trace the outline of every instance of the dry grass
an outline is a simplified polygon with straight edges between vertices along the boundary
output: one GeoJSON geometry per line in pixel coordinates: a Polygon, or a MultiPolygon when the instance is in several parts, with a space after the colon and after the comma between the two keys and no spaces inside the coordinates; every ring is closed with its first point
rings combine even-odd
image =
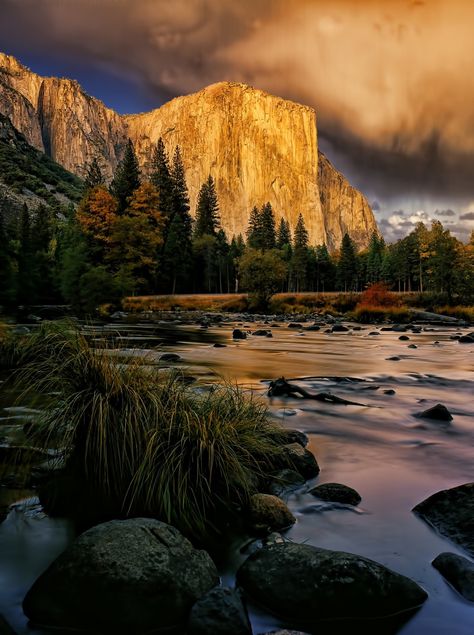
{"type": "Polygon", "coordinates": [[[446,305],[444,306],[435,307],[435,312],[444,315],[452,317],[469,322],[474,322],[474,306],[448,306],[446,305]]]}
{"type": "Polygon", "coordinates": [[[125,311],[133,312],[150,311],[158,311],[179,309],[188,311],[195,310],[211,311],[216,310],[226,310],[222,308],[230,302],[243,301],[247,299],[247,294],[191,294],[187,295],[169,295],[147,296],[136,296],[125,298],[122,302],[122,306],[125,311]]]}

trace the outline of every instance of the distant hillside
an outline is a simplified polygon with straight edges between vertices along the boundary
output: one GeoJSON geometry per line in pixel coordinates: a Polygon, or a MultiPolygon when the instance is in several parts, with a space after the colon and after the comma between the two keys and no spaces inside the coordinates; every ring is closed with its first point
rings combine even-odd
{"type": "Polygon", "coordinates": [[[52,206],[73,204],[78,202],[82,196],[83,184],[79,178],[66,170],[46,155],[30,145],[22,134],[15,129],[7,117],[0,114],[0,197],[7,203],[7,207],[15,209],[26,203],[31,208],[35,208],[42,203],[52,206]]]}

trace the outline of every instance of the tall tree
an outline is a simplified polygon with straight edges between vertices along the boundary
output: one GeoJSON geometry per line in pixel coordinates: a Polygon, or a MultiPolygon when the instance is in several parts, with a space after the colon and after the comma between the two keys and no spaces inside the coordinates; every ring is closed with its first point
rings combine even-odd
{"type": "Polygon", "coordinates": [[[219,210],[218,200],[214,180],[210,174],[207,181],[202,185],[198,194],[194,232],[195,237],[200,237],[204,235],[216,236],[220,225],[219,210]]]}
{"type": "Polygon", "coordinates": [[[86,172],[84,181],[87,189],[92,189],[97,186],[101,185],[105,185],[105,180],[97,157],[95,157],[86,165],[86,172]]]}
{"type": "Polygon", "coordinates": [[[273,210],[271,205],[268,201],[262,207],[260,214],[261,240],[261,247],[264,251],[274,249],[276,246],[276,237],[275,220],[273,210]]]}
{"type": "Polygon", "coordinates": [[[175,293],[178,287],[186,282],[192,263],[192,219],[189,212],[190,207],[184,167],[179,146],[177,146],[174,153],[173,162],[170,174],[172,181],[172,213],[168,220],[162,252],[163,268],[169,291],[175,293]]]}
{"type": "Polygon", "coordinates": [[[15,296],[13,270],[13,253],[10,233],[6,221],[5,206],[7,205],[3,196],[0,200],[0,306],[5,307],[11,307],[15,296]]]}
{"type": "Polygon", "coordinates": [[[342,240],[339,260],[337,267],[337,282],[340,289],[344,291],[354,291],[357,278],[357,258],[355,245],[349,234],[345,233],[342,240]]]}
{"type": "Polygon", "coordinates": [[[250,248],[255,249],[262,249],[262,230],[261,213],[255,205],[252,209],[250,214],[247,232],[247,243],[250,248]]]}
{"type": "Polygon", "coordinates": [[[308,267],[308,245],[309,239],[302,214],[300,212],[294,232],[294,248],[291,263],[291,268],[295,284],[295,289],[298,293],[303,290],[307,281],[308,267]]]}
{"type": "Polygon", "coordinates": [[[367,254],[366,267],[366,281],[369,283],[377,282],[381,280],[382,266],[385,250],[385,243],[383,237],[378,235],[378,233],[374,231],[371,236],[367,254]]]}
{"type": "Polygon", "coordinates": [[[151,168],[150,181],[155,186],[159,193],[160,197],[160,206],[166,222],[172,216],[173,210],[173,181],[168,158],[162,137],[160,137],[154,149],[151,162],[151,168]]]}
{"type": "Polygon", "coordinates": [[[118,212],[118,206],[117,199],[106,189],[102,186],[98,186],[88,191],[78,207],[76,217],[80,228],[87,240],[92,262],[97,265],[103,263],[106,250],[110,244],[111,240],[112,227],[118,212]]]}
{"type": "Polygon", "coordinates": [[[136,189],[140,186],[140,171],[137,158],[131,141],[129,138],[123,158],[119,163],[114,174],[110,187],[111,193],[116,197],[118,204],[118,213],[122,214],[125,210],[128,204],[128,200],[136,189]]]}
{"type": "Polygon", "coordinates": [[[16,300],[18,305],[30,305],[34,299],[33,251],[31,225],[31,218],[29,210],[25,202],[22,208],[20,218],[18,236],[18,243],[19,243],[17,260],[18,260],[17,270],[16,293],[16,300]]]}
{"type": "Polygon", "coordinates": [[[286,245],[291,246],[292,243],[290,226],[288,221],[283,218],[281,218],[278,229],[277,236],[276,246],[280,249],[284,249],[286,245]]]}

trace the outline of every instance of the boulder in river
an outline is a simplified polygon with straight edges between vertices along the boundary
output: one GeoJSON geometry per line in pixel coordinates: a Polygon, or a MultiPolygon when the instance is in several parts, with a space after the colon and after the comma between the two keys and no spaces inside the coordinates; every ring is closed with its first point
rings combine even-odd
{"type": "Polygon", "coordinates": [[[322,500],[330,502],[336,502],[355,506],[359,504],[361,500],[360,494],[354,489],[345,485],[337,483],[325,483],[320,485],[319,485],[310,490],[310,494],[321,499],[322,500]]]}
{"type": "Polygon", "coordinates": [[[285,466],[295,470],[303,476],[307,480],[315,477],[319,474],[320,469],[316,459],[312,453],[297,443],[292,443],[284,446],[286,453],[285,466]]]}
{"type": "Polygon", "coordinates": [[[269,533],[286,529],[293,525],[296,521],[296,519],[282,500],[276,496],[268,494],[262,494],[258,493],[251,497],[247,511],[247,522],[251,530],[260,533],[269,533]]]}
{"type": "Polygon", "coordinates": [[[270,336],[271,338],[271,331],[264,329],[258,329],[252,333],[252,335],[262,337],[266,337],[270,336]]]}
{"type": "Polygon", "coordinates": [[[440,533],[465,549],[470,555],[474,557],[474,483],[470,482],[450,489],[437,492],[414,507],[413,511],[427,522],[437,529],[440,533]]]}
{"type": "Polygon", "coordinates": [[[188,635],[253,635],[247,611],[244,605],[240,594],[237,590],[226,587],[215,587],[195,603],[191,611],[187,631],[188,635]]]}
{"type": "Polygon", "coordinates": [[[458,338],[458,342],[461,343],[474,343],[474,336],[470,335],[463,335],[458,338]]]}
{"type": "Polygon", "coordinates": [[[413,415],[419,418],[424,418],[431,419],[439,421],[448,422],[452,421],[453,418],[447,407],[439,403],[434,406],[426,410],[421,412],[413,415]]]}
{"type": "Polygon", "coordinates": [[[349,328],[342,324],[334,324],[332,327],[332,332],[345,332],[349,331],[349,328]]]}
{"type": "Polygon", "coordinates": [[[192,605],[219,582],[218,572],[209,555],[204,551],[195,549],[175,528],[159,521],[146,518],[135,518],[127,520],[115,520],[95,526],[79,536],[69,548],[59,556],[36,581],[28,592],[23,603],[24,612],[33,623],[50,627],[83,629],[101,632],[140,635],[156,629],[183,629],[192,605]]]}
{"type": "MultiPolygon", "coordinates": [[[[266,547],[252,554],[237,571],[237,582],[252,599],[282,619],[292,628],[306,628],[316,632],[319,620],[358,620],[382,618],[417,608],[427,599],[427,593],[412,580],[388,569],[382,565],[366,558],[354,554],[317,548],[309,545],[286,542],[266,547]]],[[[336,628],[331,632],[340,632],[336,628]]]]}
{"type": "Polygon", "coordinates": [[[235,328],[233,331],[232,336],[234,340],[242,340],[247,338],[247,336],[246,332],[242,331],[241,329],[235,328]]]}
{"type": "Polygon", "coordinates": [[[444,552],[437,556],[432,563],[433,567],[437,569],[446,580],[468,601],[474,602],[474,563],[463,556],[448,552],[444,552]]]}
{"type": "Polygon", "coordinates": [[[302,447],[306,447],[309,441],[308,437],[305,433],[300,431],[296,429],[288,428],[284,428],[284,432],[287,438],[287,444],[295,443],[299,443],[302,447]]]}

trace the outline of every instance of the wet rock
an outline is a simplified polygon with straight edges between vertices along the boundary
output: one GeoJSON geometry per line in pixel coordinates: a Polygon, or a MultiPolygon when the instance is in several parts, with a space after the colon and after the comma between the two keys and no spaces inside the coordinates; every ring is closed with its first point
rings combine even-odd
{"type": "Polygon", "coordinates": [[[301,323],[294,323],[292,322],[288,324],[288,328],[295,329],[301,329],[303,328],[301,323]]]}
{"type": "Polygon", "coordinates": [[[268,487],[269,492],[276,496],[280,496],[285,493],[301,487],[306,482],[302,475],[295,471],[287,468],[282,470],[271,476],[271,481],[268,487]]]}
{"type": "Polygon", "coordinates": [[[95,526],[82,534],[36,581],[25,597],[23,607],[26,616],[35,624],[64,628],[80,628],[88,630],[140,635],[154,629],[183,627],[195,602],[220,581],[214,564],[207,553],[197,549],[173,527],[153,519],[136,518],[123,521],[112,521],[95,526]]]}
{"type": "Polygon", "coordinates": [[[397,338],[401,341],[407,341],[411,338],[410,337],[406,335],[402,335],[397,338]]]}
{"type": "Polygon", "coordinates": [[[395,395],[396,393],[397,392],[393,389],[387,389],[383,391],[384,394],[389,395],[395,395]]]}
{"type": "Polygon", "coordinates": [[[335,502],[352,505],[354,506],[359,504],[361,500],[361,497],[357,491],[352,488],[342,484],[336,483],[326,483],[317,486],[310,490],[310,494],[322,500],[330,502],[335,502]]]}
{"type": "Polygon", "coordinates": [[[409,344],[407,348],[412,349],[416,349],[418,348],[417,345],[413,344],[409,344]]]}
{"type": "Polygon", "coordinates": [[[474,557],[474,483],[468,483],[453,488],[437,492],[414,507],[413,511],[427,522],[437,529],[440,533],[465,549],[470,555],[474,557]]]}
{"type": "Polygon", "coordinates": [[[341,324],[334,324],[331,330],[333,331],[331,332],[345,332],[349,331],[349,328],[341,324]]]}
{"type": "Polygon", "coordinates": [[[271,331],[263,329],[259,329],[251,333],[255,336],[264,337],[271,336],[271,331]]]}
{"type": "Polygon", "coordinates": [[[160,361],[165,362],[176,362],[180,360],[181,356],[175,353],[165,353],[160,356],[160,361]]]}
{"type": "Polygon", "coordinates": [[[458,342],[461,343],[474,343],[474,336],[468,335],[463,335],[458,338],[458,342]]]}
{"type": "Polygon", "coordinates": [[[449,422],[453,420],[453,418],[447,407],[439,403],[434,406],[426,410],[421,412],[414,415],[419,418],[424,418],[436,420],[438,421],[449,422]]]}
{"type": "Polygon", "coordinates": [[[251,598],[281,618],[292,628],[303,626],[316,632],[318,620],[337,619],[364,619],[381,618],[419,607],[427,598],[426,592],[411,580],[371,560],[354,554],[317,548],[306,544],[287,543],[266,547],[252,554],[237,571],[237,582],[251,598]]]}
{"type": "Polygon", "coordinates": [[[217,342],[213,344],[213,347],[216,348],[222,348],[226,347],[226,344],[220,343],[221,342],[217,342]]]}
{"type": "Polygon", "coordinates": [[[445,552],[437,556],[432,563],[433,567],[437,569],[446,580],[468,601],[474,602],[474,563],[466,558],[462,556],[453,553],[445,552]]]}
{"type": "Polygon", "coordinates": [[[286,467],[293,469],[302,475],[307,480],[315,477],[319,474],[320,469],[316,459],[312,453],[297,443],[294,443],[284,446],[286,451],[286,467]]]}
{"type": "Polygon", "coordinates": [[[290,429],[292,428],[283,430],[286,437],[286,443],[288,444],[297,443],[303,447],[305,447],[308,445],[309,439],[305,433],[300,431],[296,429],[290,429]]]}
{"type": "Polygon", "coordinates": [[[237,329],[237,328],[233,330],[232,336],[234,340],[242,340],[247,338],[247,334],[243,331],[241,329],[237,329]]]}
{"type": "Polygon", "coordinates": [[[295,523],[296,519],[282,500],[276,496],[269,494],[256,494],[251,497],[247,511],[247,523],[252,531],[259,533],[267,533],[287,529],[295,523]]]}
{"type": "Polygon", "coordinates": [[[358,325],[354,326],[352,328],[353,331],[361,331],[362,329],[362,327],[358,325]]]}
{"type": "Polygon", "coordinates": [[[372,331],[371,333],[370,331],[368,335],[371,336],[377,336],[381,334],[377,331],[372,331]]]}
{"type": "Polygon", "coordinates": [[[191,611],[187,631],[188,635],[253,635],[247,611],[243,603],[240,593],[236,590],[226,587],[215,587],[195,603],[191,611]]]}
{"type": "Polygon", "coordinates": [[[303,330],[310,331],[319,331],[321,327],[319,326],[321,325],[311,325],[303,328],[305,329],[303,330]]]}
{"type": "Polygon", "coordinates": [[[399,361],[402,359],[398,356],[392,356],[385,359],[388,361],[399,361]]]}

